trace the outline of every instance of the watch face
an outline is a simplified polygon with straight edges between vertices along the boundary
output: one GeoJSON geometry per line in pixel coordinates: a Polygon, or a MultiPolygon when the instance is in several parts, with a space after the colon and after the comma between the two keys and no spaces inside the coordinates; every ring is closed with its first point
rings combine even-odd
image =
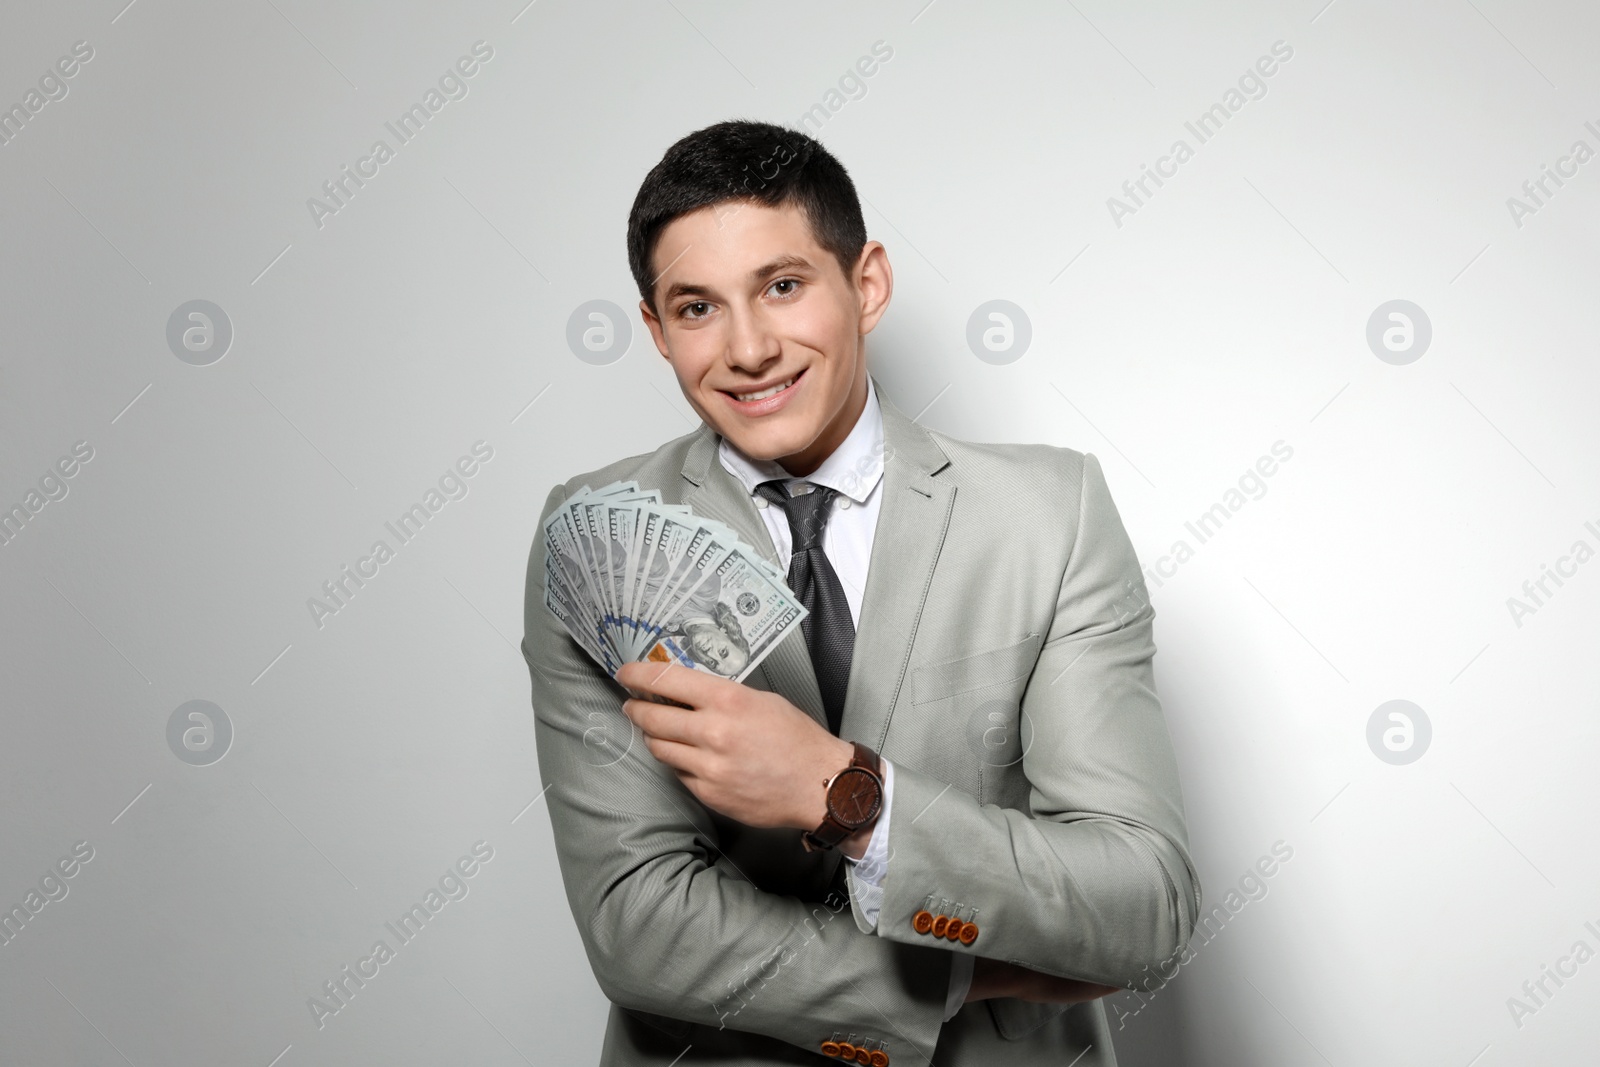
{"type": "Polygon", "coordinates": [[[855,828],[862,826],[878,814],[882,803],[882,790],[880,781],[867,770],[857,767],[851,767],[842,771],[836,776],[828,793],[827,802],[830,813],[834,819],[848,827],[855,828]]]}

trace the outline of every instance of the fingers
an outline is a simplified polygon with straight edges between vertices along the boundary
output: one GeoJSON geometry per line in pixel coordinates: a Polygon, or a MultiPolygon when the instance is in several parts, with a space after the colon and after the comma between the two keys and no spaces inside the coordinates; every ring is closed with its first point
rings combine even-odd
{"type": "Polygon", "coordinates": [[[614,678],[623,686],[676,701],[686,706],[699,706],[710,701],[715,695],[717,686],[734,685],[738,683],[674,663],[632,662],[621,665],[614,678]]]}
{"type": "Polygon", "coordinates": [[[1009,993],[1019,999],[1043,1003],[1080,1003],[1102,998],[1119,991],[1119,987],[1054,976],[1019,968],[1018,988],[1009,993]]]}
{"type": "Polygon", "coordinates": [[[694,724],[690,714],[693,709],[686,710],[644,699],[632,698],[623,702],[622,709],[629,719],[643,731],[647,739],[651,738],[679,743],[691,743],[694,724]]]}
{"type": "Polygon", "coordinates": [[[1118,991],[1116,987],[1069,980],[1064,988],[1058,991],[1061,1000],[1070,1003],[1078,1003],[1090,1001],[1109,995],[1118,991]]]}
{"type": "Polygon", "coordinates": [[[657,761],[673,770],[681,779],[697,777],[692,770],[699,753],[694,746],[651,736],[647,734],[644,742],[647,749],[657,761]]]}

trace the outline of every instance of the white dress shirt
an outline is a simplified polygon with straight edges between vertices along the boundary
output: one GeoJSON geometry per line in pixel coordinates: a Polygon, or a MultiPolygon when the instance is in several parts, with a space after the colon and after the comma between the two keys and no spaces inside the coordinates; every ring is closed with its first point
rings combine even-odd
{"type": "MultiPolygon", "coordinates": [[[[755,460],[744,455],[725,438],[719,438],[718,456],[723,466],[749,490],[774,543],[780,569],[787,570],[792,549],[792,539],[786,512],[755,493],[755,487],[765,480],[784,479],[791,494],[811,491],[810,482],[839,491],[824,529],[822,547],[841,582],[855,625],[859,625],[861,605],[882,496],[884,444],[881,411],[870,376],[865,407],[845,440],[805,479],[794,479],[777,461],[755,460]]],[[[875,929],[882,900],[882,881],[886,872],[893,780],[893,764],[884,758],[884,807],[860,862],[846,856],[847,874],[854,886],[864,922],[875,929]]],[[[964,1003],[972,977],[974,956],[956,952],[943,1019],[949,1020],[964,1003]]]]}

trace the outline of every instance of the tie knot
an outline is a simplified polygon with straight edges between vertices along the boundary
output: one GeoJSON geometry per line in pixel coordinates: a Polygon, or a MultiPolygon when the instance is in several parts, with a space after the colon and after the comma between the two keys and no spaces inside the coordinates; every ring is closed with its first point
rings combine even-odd
{"type": "Polygon", "coordinates": [[[793,542],[792,551],[797,554],[819,546],[830,510],[829,505],[838,492],[833,488],[809,482],[813,487],[810,492],[794,496],[789,495],[784,480],[772,480],[758,484],[755,491],[770,502],[781,506],[786,512],[793,542]]]}

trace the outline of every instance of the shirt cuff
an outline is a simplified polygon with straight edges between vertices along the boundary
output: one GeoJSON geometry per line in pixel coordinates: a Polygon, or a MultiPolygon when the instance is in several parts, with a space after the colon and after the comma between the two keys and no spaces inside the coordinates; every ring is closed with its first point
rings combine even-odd
{"type": "Polygon", "coordinates": [[[943,1017],[944,1022],[950,1020],[962,1007],[969,992],[975,964],[975,957],[969,954],[957,952],[953,954],[950,985],[943,1017]]]}
{"type": "Polygon", "coordinates": [[[883,898],[882,884],[888,861],[889,826],[893,783],[893,764],[885,758],[882,762],[884,789],[882,812],[874,827],[864,854],[859,861],[845,855],[848,878],[852,881],[859,914],[870,929],[876,926],[883,898]]]}

